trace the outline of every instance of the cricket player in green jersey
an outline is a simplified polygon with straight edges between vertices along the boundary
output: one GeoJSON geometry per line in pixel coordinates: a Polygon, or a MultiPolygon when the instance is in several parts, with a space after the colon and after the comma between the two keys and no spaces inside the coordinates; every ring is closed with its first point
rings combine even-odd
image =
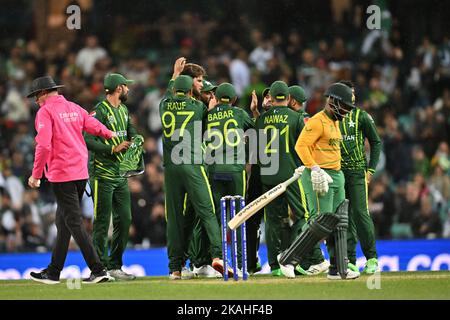
{"type": "MultiPolygon", "coordinates": [[[[223,274],[223,262],[221,258],[221,236],[219,224],[216,218],[213,198],[206,171],[203,165],[203,155],[201,145],[203,129],[202,125],[207,113],[207,107],[199,101],[192,98],[193,86],[193,78],[186,75],[180,75],[170,81],[168,88],[174,88],[167,92],[160,104],[160,115],[163,128],[163,157],[165,181],[165,195],[167,227],[167,245],[169,260],[170,279],[181,279],[190,237],[192,233],[193,223],[195,215],[199,216],[208,236],[211,245],[212,267],[223,274]],[[188,196],[196,214],[184,210],[188,196]]],[[[176,61],[174,75],[178,73],[178,69],[184,70],[185,58],[176,61]]]]}
{"type": "Polygon", "coordinates": [[[93,241],[94,246],[102,262],[108,269],[112,277],[119,280],[132,280],[136,277],[121,270],[123,264],[122,257],[127,245],[131,220],[130,194],[127,179],[120,176],[119,171],[120,163],[123,159],[124,153],[137,133],[130,120],[128,109],[123,103],[127,100],[128,90],[128,85],[134,81],[128,80],[121,74],[112,73],[105,76],[104,83],[104,88],[106,92],[106,99],[96,105],[92,115],[111,130],[117,133],[117,137],[109,140],[86,134],[85,138],[87,146],[91,153],[89,166],[91,187],[94,204],[93,241]],[[108,231],[112,214],[113,224],[113,235],[109,255],[108,252],[108,231]]]}
{"type": "Polygon", "coordinates": [[[304,104],[307,100],[307,98],[304,90],[301,86],[295,85],[289,87],[289,93],[290,97],[289,102],[289,107],[295,111],[299,112],[305,119],[310,117],[309,116],[309,115],[305,110],[304,104]]]}
{"type": "MultiPolygon", "coordinates": [[[[262,269],[258,253],[259,249],[261,234],[261,221],[264,214],[264,210],[261,210],[246,221],[247,239],[247,265],[249,274],[252,274],[261,271],[262,269]]],[[[248,184],[246,199],[246,203],[249,203],[256,199],[263,194],[260,176],[260,165],[252,161],[248,184]]],[[[268,111],[271,106],[271,100],[269,92],[270,88],[265,88],[262,93],[262,112],[268,111]]],[[[252,93],[252,102],[250,107],[253,117],[254,122],[261,114],[258,109],[258,100],[255,90],[252,93]]],[[[254,155],[252,156],[257,157],[257,150],[248,150],[254,155]]]]}
{"type": "MultiPolygon", "coordinates": [[[[304,126],[303,116],[288,107],[289,95],[288,86],[282,81],[274,81],[269,90],[272,101],[272,107],[260,116],[256,122],[256,128],[262,131],[267,138],[265,144],[258,143],[258,147],[263,149],[266,160],[259,154],[259,161],[261,169],[261,182],[263,186],[263,192],[267,192],[268,190],[292,177],[293,172],[302,164],[295,150],[295,145],[298,137],[304,126]]],[[[281,243],[281,232],[282,220],[287,214],[287,202],[293,213],[294,217],[293,234],[297,237],[308,218],[308,214],[306,200],[301,183],[299,181],[288,186],[286,193],[268,204],[264,209],[265,226],[269,265],[273,275],[277,276],[281,275],[280,267],[276,256],[282,252],[281,243]]],[[[312,263],[317,264],[325,261],[319,249],[312,263]]]]}
{"type": "MultiPolygon", "coordinates": [[[[378,270],[378,266],[374,225],[368,209],[368,185],[378,163],[381,150],[381,141],[374,122],[371,116],[364,110],[357,108],[351,111],[340,123],[340,130],[342,135],[341,162],[342,168],[345,178],[345,185],[346,197],[349,201],[348,257],[350,264],[350,268],[357,270],[356,263],[356,247],[358,238],[367,261],[363,272],[371,274],[378,270]],[[368,164],[365,155],[365,142],[366,138],[370,146],[370,159],[368,164]]],[[[342,81],[340,82],[350,87],[354,93],[354,87],[352,83],[348,81],[342,81]]]]}
{"type": "MultiPolygon", "coordinates": [[[[247,180],[245,168],[246,161],[245,142],[245,131],[254,127],[254,123],[246,111],[241,108],[233,106],[237,99],[237,95],[233,86],[229,83],[222,83],[217,87],[214,98],[217,102],[216,106],[209,111],[207,115],[206,124],[207,129],[206,140],[207,145],[205,161],[207,165],[209,177],[216,209],[217,220],[220,221],[220,199],[225,196],[229,195],[233,196],[238,195],[245,197],[246,193],[246,184],[247,180]]],[[[242,255],[241,248],[238,246],[238,260],[240,266],[242,255]]],[[[239,239],[241,235],[239,229],[238,234],[239,239]]]]}

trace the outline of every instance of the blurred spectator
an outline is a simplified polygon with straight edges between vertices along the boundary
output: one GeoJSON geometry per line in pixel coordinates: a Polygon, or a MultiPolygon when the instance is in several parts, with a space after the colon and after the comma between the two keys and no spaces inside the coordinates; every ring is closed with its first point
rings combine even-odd
{"type": "Polygon", "coordinates": [[[26,121],[30,119],[29,101],[26,99],[24,94],[26,90],[24,83],[25,77],[25,71],[19,69],[14,72],[9,87],[9,89],[4,101],[1,104],[1,112],[6,120],[11,121],[15,123],[22,121],[26,121]]]}
{"type": "Polygon", "coordinates": [[[241,97],[244,91],[250,84],[250,70],[247,64],[247,54],[244,49],[240,49],[237,53],[235,58],[231,61],[230,66],[230,75],[231,81],[235,88],[237,96],[241,97]]]}
{"type": "Polygon", "coordinates": [[[388,186],[385,178],[381,178],[373,181],[370,186],[369,195],[369,211],[371,215],[374,222],[376,233],[378,239],[389,239],[391,236],[391,226],[393,221],[393,215],[395,212],[395,206],[393,194],[392,192],[386,192],[388,186]]]}
{"type": "Polygon", "coordinates": [[[441,221],[437,213],[433,210],[431,200],[429,197],[425,196],[421,198],[420,205],[420,210],[417,210],[414,217],[412,221],[412,229],[414,237],[418,238],[422,238],[433,239],[441,236],[442,228],[441,221]]]}
{"type": "Polygon", "coordinates": [[[84,76],[87,77],[91,75],[95,65],[98,60],[107,56],[107,53],[105,49],[99,46],[98,42],[98,38],[94,35],[89,35],[86,39],[86,46],[78,52],[76,59],[76,64],[82,71],[84,76]]]}
{"type": "Polygon", "coordinates": [[[265,39],[259,41],[257,45],[250,54],[249,61],[255,66],[257,70],[263,73],[267,72],[267,62],[274,57],[274,50],[273,45],[269,39],[265,39]]]}
{"type": "Polygon", "coordinates": [[[414,164],[414,173],[419,173],[426,177],[430,176],[430,162],[428,158],[426,156],[421,146],[415,146],[413,149],[413,154],[412,156],[414,164]]]}
{"type": "Polygon", "coordinates": [[[129,185],[131,197],[131,201],[132,223],[130,230],[130,242],[136,245],[140,245],[147,248],[150,244],[149,233],[149,218],[151,210],[152,204],[146,192],[144,191],[142,183],[137,176],[133,178],[129,179],[129,185]]]}
{"type": "Polygon", "coordinates": [[[164,96],[165,90],[164,88],[158,86],[155,82],[155,77],[150,76],[148,80],[147,87],[148,85],[147,92],[139,107],[139,111],[143,118],[147,130],[152,137],[157,137],[161,135],[162,131],[162,124],[160,119],[159,108],[159,104],[164,96]]]}
{"type": "Polygon", "coordinates": [[[161,201],[155,204],[152,209],[150,218],[149,231],[150,243],[152,247],[160,247],[166,245],[166,225],[165,214],[164,203],[161,201]]]}
{"type": "Polygon", "coordinates": [[[393,238],[410,238],[413,236],[411,227],[411,223],[413,219],[414,215],[420,208],[420,186],[412,182],[409,182],[405,185],[401,185],[397,190],[397,197],[395,207],[392,226],[391,230],[393,238]]]}
{"type": "Polygon", "coordinates": [[[22,210],[23,200],[24,190],[25,190],[23,181],[22,181],[17,177],[13,175],[11,168],[7,167],[3,169],[3,176],[5,180],[5,188],[10,198],[11,202],[11,208],[14,210],[22,210]]]}

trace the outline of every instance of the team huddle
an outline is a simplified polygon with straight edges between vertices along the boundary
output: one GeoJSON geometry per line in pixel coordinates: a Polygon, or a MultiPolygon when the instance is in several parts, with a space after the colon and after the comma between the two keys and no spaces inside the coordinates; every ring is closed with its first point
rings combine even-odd
{"type": "MultiPolygon", "coordinates": [[[[174,72],[166,93],[160,104],[160,115],[163,128],[163,158],[165,170],[165,195],[170,279],[188,279],[194,277],[222,277],[224,271],[231,275],[232,269],[224,270],[221,247],[220,218],[220,199],[225,196],[244,196],[248,203],[289,178],[304,165],[300,179],[287,187],[286,192],[269,203],[247,221],[247,242],[248,272],[252,274],[261,270],[258,252],[261,220],[264,216],[269,265],[273,276],[314,275],[328,271],[328,279],[354,279],[360,276],[356,263],[356,244],[358,240],[367,259],[364,272],[374,274],[378,269],[373,223],[368,210],[367,186],[378,162],[381,143],[371,116],[355,106],[354,88],[350,82],[343,81],[331,85],[325,92],[326,106],[310,119],[303,109],[306,98],[304,90],[299,86],[288,87],[283,81],[276,81],[263,92],[262,113],[258,108],[258,99],[254,91],[250,107],[252,117],[242,108],[236,106],[237,95],[232,83],[223,83],[216,87],[204,79],[207,73],[201,66],[186,62],[186,58],[179,58],[174,64],[174,72]],[[326,240],[330,261],[325,260],[320,247],[321,240],[326,240]],[[370,146],[370,162],[366,162],[365,149],[366,138],[370,146]]],[[[239,275],[242,276],[242,252],[238,251],[239,275]]]]}
{"type": "MultiPolygon", "coordinates": [[[[207,81],[204,68],[180,58],[175,62],[173,74],[159,108],[163,132],[162,140],[165,183],[165,200],[169,278],[174,280],[198,277],[220,277],[233,275],[233,269],[224,267],[220,218],[222,197],[241,197],[249,203],[292,177],[294,173],[298,175],[283,193],[246,221],[246,269],[242,270],[243,248],[237,248],[238,267],[234,270],[242,278],[262,270],[258,252],[261,233],[260,226],[263,217],[269,264],[273,276],[313,275],[328,272],[328,279],[354,279],[360,276],[356,263],[356,246],[358,239],[367,261],[363,272],[375,273],[378,269],[373,223],[368,210],[368,185],[378,163],[381,145],[373,120],[366,112],[356,107],[353,85],[344,81],[330,85],[325,93],[326,103],[323,109],[312,117],[305,113],[303,105],[308,99],[300,86],[289,86],[283,81],[276,81],[263,91],[261,112],[258,107],[258,98],[254,90],[249,108],[252,116],[243,108],[236,106],[237,94],[233,84],[225,83],[216,86],[207,81]],[[325,260],[319,244],[325,239],[331,262],[325,260]],[[365,149],[366,139],[370,146],[370,161],[366,162],[365,149]]],[[[34,97],[40,108],[36,116],[36,148],[33,172],[28,181],[29,187],[38,188],[44,172],[54,191],[58,207],[56,215],[57,237],[50,264],[43,271],[29,273],[33,280],[48,284],[57,284],[66,258],[71,236],[75,239],[92,273],[83,283],[97,283],[114,280],[132,280],[136,277],[123,271],[123,255],[128,241],[131,218],[131,204],[127,178],[144,172],[142,152],[143,139],[132,125],[125,103],[132,81],[115,73],[106,75],[104,82],[106,98],[98,104],[90,115],[81,107],[58,94],[58,86],[49,75],[35,79],[28,97],[34,97]],[[89,179],[94,207],[93,240],[83,225],[80,203],[89,179]],[[112,242],[107,241],[111,216],[113,224],[112,242]]]]}

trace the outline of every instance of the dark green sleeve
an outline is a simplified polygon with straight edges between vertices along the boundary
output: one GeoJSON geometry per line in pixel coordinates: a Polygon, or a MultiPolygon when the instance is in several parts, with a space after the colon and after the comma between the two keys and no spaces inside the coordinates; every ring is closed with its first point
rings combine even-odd
{"type": "Polygon", "coordinates": [[[381,140],[378,134],[376,126],[373,119],[367,112],[363,111],[361,114],[361,119],[363,136],[368,139],[370,147],[370,158],[368,166],[368,171],[373,174],[379,161],[381,150],[382,145],[381,144],[381,140]]]}
{"type": "MultiPolygon", "coordinates": [[[[88,150],[99,154],[105,154],[109,155],[112,154],[112,146],[105,143],[100,137],[88,134],[89,133],[84,133],[84,137],[88,150]]],[[[95,114],[91,116],[93,116],[102,123],[106,123],[104,121],[104,115],[101,108],[97,107],[95,109],[95,114]]]]}
{"type": "Polygon", "coordinates": [[[243,130],[245,131],[251,128],[253,128],[255,127],[255,123],[254,122],[247,112],[244,110],[242,110],[243,124],[243,130]]]}
{"type": "Polygon", "coordinates": [[[304,119],[304,115],[302,114],[300,114],[298,118],[297,127],[297,129],[296,134],[297,132],[297,137],[299,136],[305,125],[304,119]]]}
{"type": "Polygon", "coordinates": [[[173,92],[173,90],[174,80],[170,80],[168,84],[166,92],[164,96],[166,98],[172,96],[173,92]]]}

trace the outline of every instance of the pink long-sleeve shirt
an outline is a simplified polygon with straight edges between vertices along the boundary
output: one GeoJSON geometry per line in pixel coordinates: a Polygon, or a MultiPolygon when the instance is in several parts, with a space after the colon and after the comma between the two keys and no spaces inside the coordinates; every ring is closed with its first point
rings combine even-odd
{"type": "Polygon", "coordinates": [[[85,141],[83,137],[83,131],[108,139],[114,134],[95,118],[90,116],[85,110],[78,105],[65,99],[62,95],[56,95],[48,98],[38,111],[35,120],[35,126],[37,133],[35,138],[36,144],[34,167],[32,174],[33,178],[37,179],[41,178],[47,163],[46,177],[51,182],[63,182],[86,179],[89,177],[88,172],[88,152],[85,141]]]}

